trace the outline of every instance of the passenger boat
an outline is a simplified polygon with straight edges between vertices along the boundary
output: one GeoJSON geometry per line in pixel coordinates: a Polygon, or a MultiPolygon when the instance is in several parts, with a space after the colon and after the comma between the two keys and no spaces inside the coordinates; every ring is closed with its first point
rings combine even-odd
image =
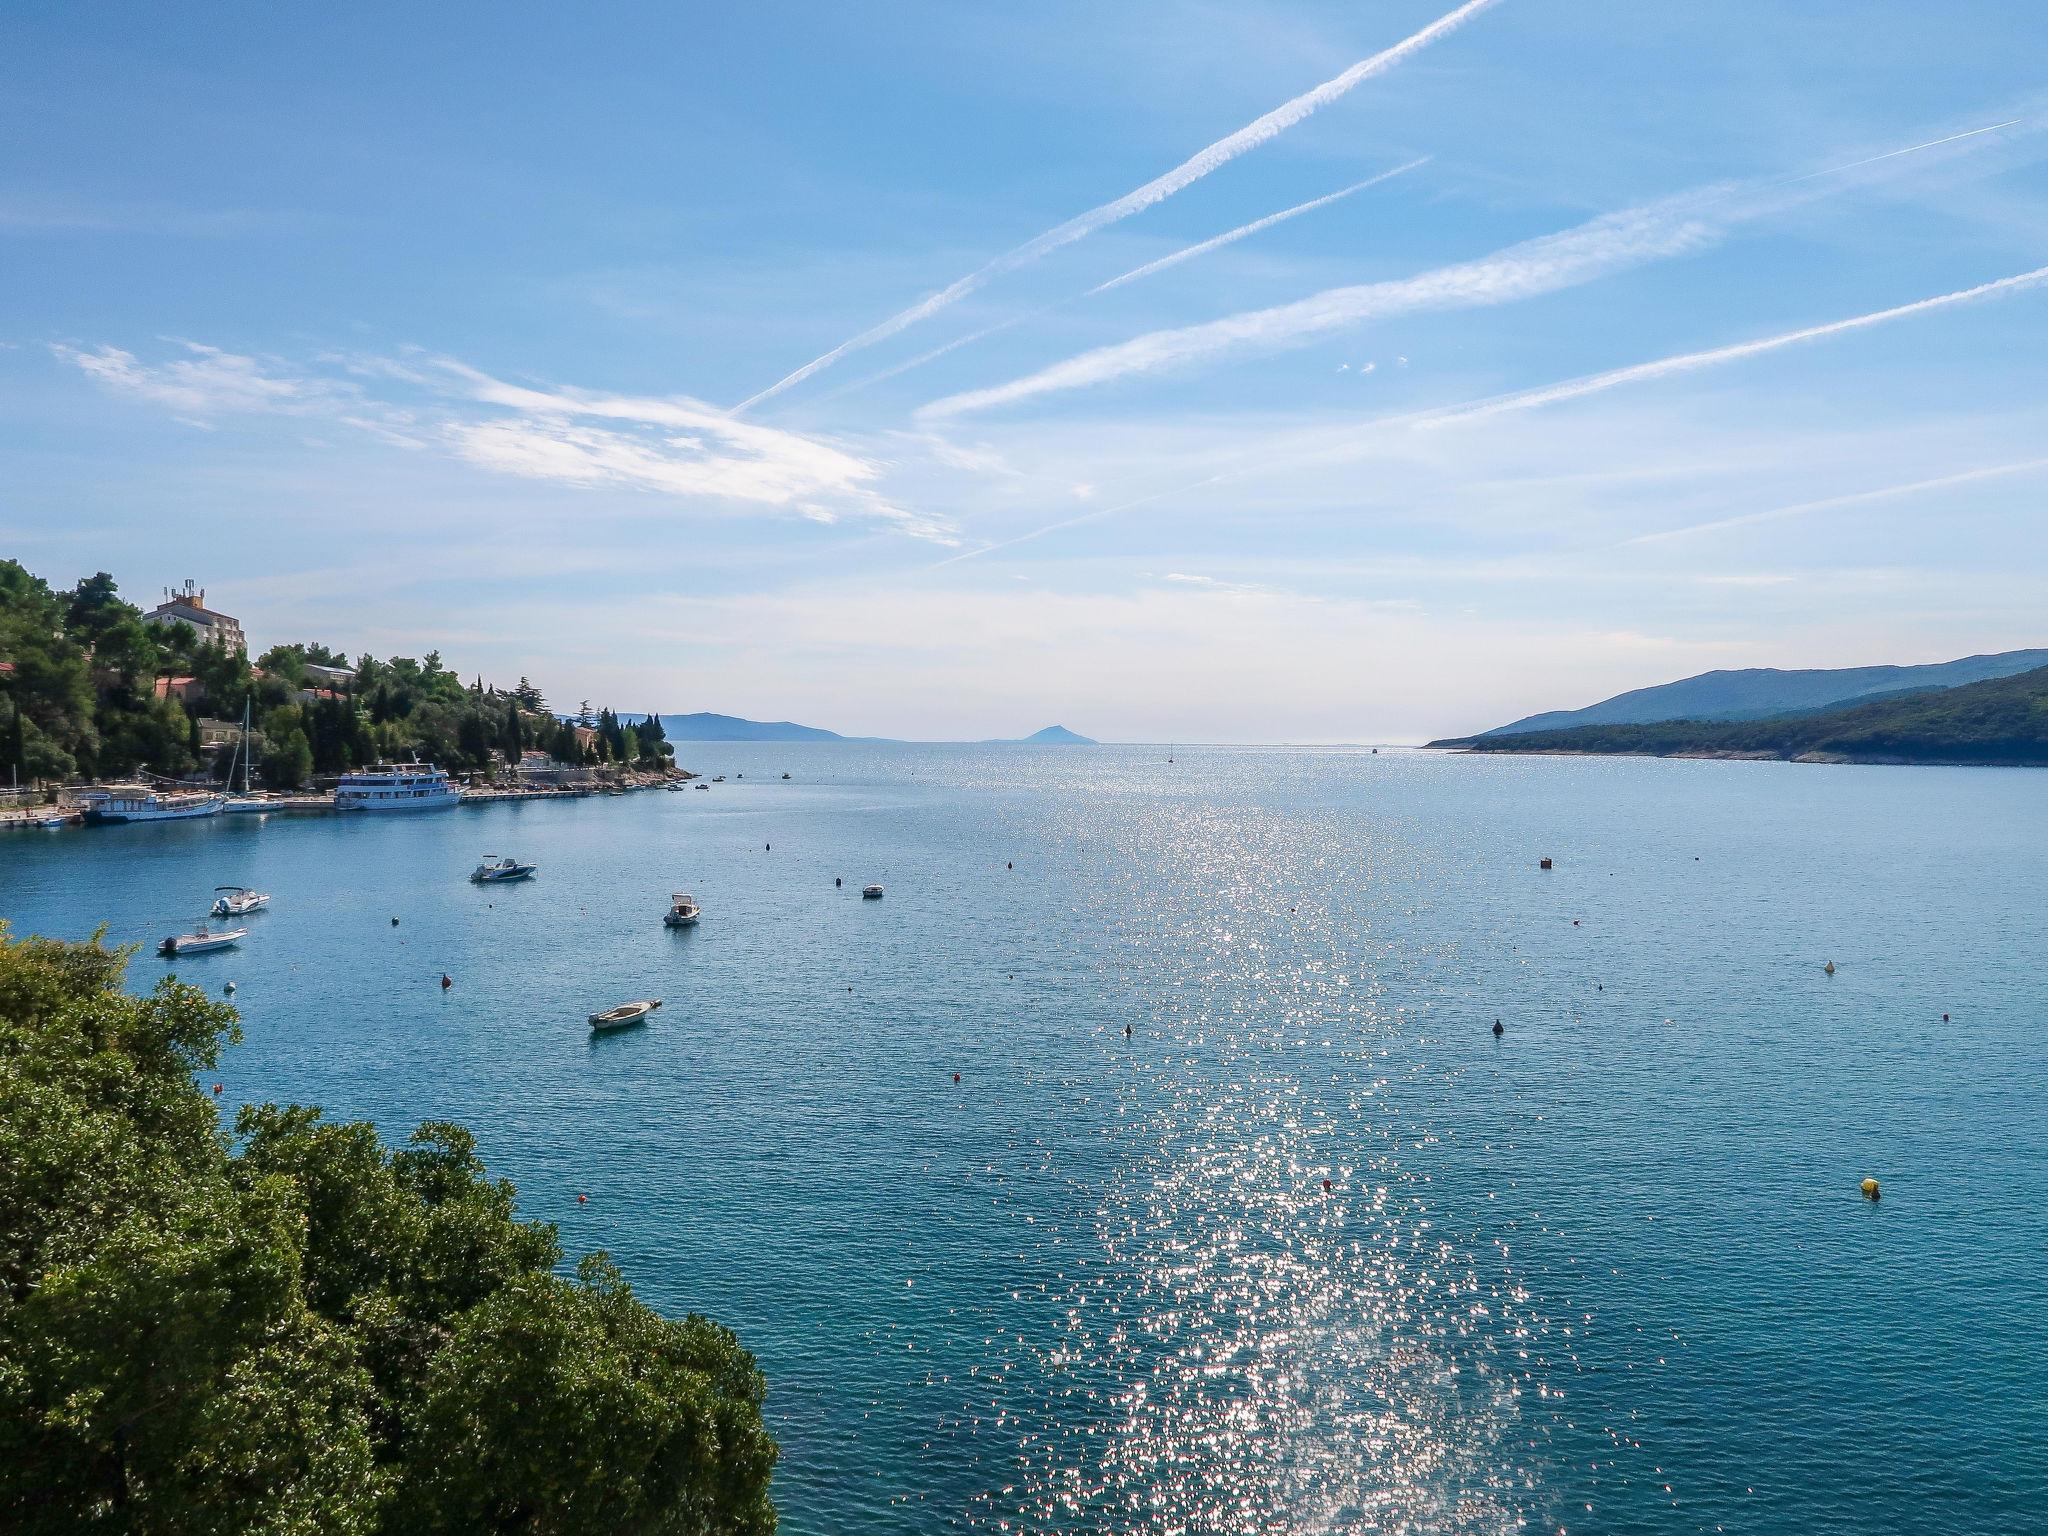
{"type": "Polygon", "coordinates": [[[247,915],[267,907],[270,897],[265,893],[238,886],[220,886],[215,888],[217,895],[210,909],[212,915],[218,917],[238,917],[247,915]]]}
{"type": "Polygon", "coordinates": [[[588,1023],[593,1033],[605,1032],[640,1024],[655,1010],[662,1006],[662,1000],[657,998],[631,1002],[588,1016],[588,1023]]]}
{"type": "Polygon", "coordinates": [[[862,894],[863,899],[881,899],[884,894],[884,886],[879,883],[871,883],[863,887],[862,894]]]}
{"type": "Polygon", "coordinates": [[[671,907],[663,918],[664,925],[673,928],[694,926],[698,921],[702,911],[691,895],[679,892],[673,894],[671,907]]]}
{"type": "Polygon", "coordinates": [[[512,858],[487,855],[469,877],[472,883],[491,883],[522,880],[530,878],[537,872],[537,864],[522,863],[512,858]]]}
{"type": "Polygon", "coordinates": [[[83,797],[85,823],[94,825],[165,821],[210,817],[220,814],[226,803],[226,796],[205,793],[161,794],[144,786],[137,785],[90,792],[83,797]]]}
{"type": "Polygon", "coordinates": [[[334,805],[337,810],[358,811],[416,811],[449,808],[461,803],[462,792],[450,783],[445,772],[431,764],[410,763],[406,764],[378,764],[343,775],[335,791],[334,805]]]}
{"type": "Polygon", "coordinates": [[[233,946],[248,933],[248,929],[234,929],[214,931],[203,925],[193,933],[166,937],[159,946],[159,954],[168,957],[213,951],[233,946]]]}

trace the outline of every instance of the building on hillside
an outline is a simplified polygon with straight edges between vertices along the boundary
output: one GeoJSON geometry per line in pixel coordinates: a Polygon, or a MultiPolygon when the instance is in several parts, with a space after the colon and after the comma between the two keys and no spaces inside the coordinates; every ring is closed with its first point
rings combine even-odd
{"type": "Polygon", "coordinates": [[[346,692],[352,688],[356,674],[353,668],[327,666],[308,662],[303,665],[303,671],[308,684],[318,688],[346,692]]]}
{"type": "Polygon", "coordinates": [[[591,771],[579,765],[562,764],[544,751],[528,750],[523,752],[515,770],[517,781],[524,787],[560,787],[586,783],[591,777],[591,771]]]}
{"type": "Polygon", "coordinates": [[[599,733],[595,728],[578,724],[572,726],[578,749],[586,753],[595,751],[599,740],[599,733]]]}
{"type": "Polygon", "coordinates": [[[174,698],[188,706],[202,699],[204,694],[198,680],[192,677],[176,677],[160,676],[155,679],[154,690],[156,698],[174,698]]]}
{"type": "Polygon", "coordinates": [[[183,589],[165,589],[165,601],[143,616],[144,622],[156,624],[181,624],[194,631],[202,642],[218,644],[234,654],[246,654],[246,642],[239,620],[205,606],[206,593],[188,578],[183,589]]]}

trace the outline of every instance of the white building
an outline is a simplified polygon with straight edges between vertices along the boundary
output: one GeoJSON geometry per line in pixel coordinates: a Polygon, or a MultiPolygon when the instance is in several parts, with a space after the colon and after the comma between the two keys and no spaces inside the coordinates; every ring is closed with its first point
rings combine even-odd
{"type": "Polygon", "coordinates": [[[189,577],[182,589],[165,589],[166,600],[143,617],[145,622],[159,624],[178,623],[192,629],[203,643],[216,643],[233,653],[246,654],[246,643],[239,620],[206,607],[204,589],[198,589],[189,577]]]}

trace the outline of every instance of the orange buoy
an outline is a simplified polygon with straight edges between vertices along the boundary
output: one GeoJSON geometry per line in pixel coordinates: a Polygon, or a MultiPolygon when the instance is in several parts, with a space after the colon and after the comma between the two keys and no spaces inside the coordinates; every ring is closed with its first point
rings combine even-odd
{"type": "Polygon", "coordinates": [[[579,1194],[577,1198],[579,1204],[587,1203],[588,1198],[587,1194],[579,1194]]]}
{"type": "Polygon", "coordinates": [[[212,1093],[216,1096],[221,1095],[223,1088],[223,1084],[217,1083],[212,1086],[212,1093]]]}

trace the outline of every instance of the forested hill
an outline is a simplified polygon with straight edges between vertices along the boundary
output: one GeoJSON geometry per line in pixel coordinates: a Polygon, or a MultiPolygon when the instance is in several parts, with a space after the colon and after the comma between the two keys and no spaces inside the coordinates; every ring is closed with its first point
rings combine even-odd
{"type": "Polygon", "coordinates": [[[1941,663],[1796,670],[1765,668],[1712,671],[1669,683],[1629,691],[1581,709],[1547,711],[1482,733],[1495,736],[1597,725],[1643,724],[1667,721],[1750,720],[1843,707],[1910,692],[1949,688],[2017,675],[2048,664],[2048,648],[1965,657],[1941,663]]]}
{"type": "Polygon", "coordinates": [[[1439,741],[1430,745],[1482,752],[1619,754],[1769,758],[1826,761],[2048,766],[2048,666],[2021,674],[1937,691],[1899,696],[1819,713],[1745,721],[1682,720],[1642,724],[1598,725],[1439,741]]]}

